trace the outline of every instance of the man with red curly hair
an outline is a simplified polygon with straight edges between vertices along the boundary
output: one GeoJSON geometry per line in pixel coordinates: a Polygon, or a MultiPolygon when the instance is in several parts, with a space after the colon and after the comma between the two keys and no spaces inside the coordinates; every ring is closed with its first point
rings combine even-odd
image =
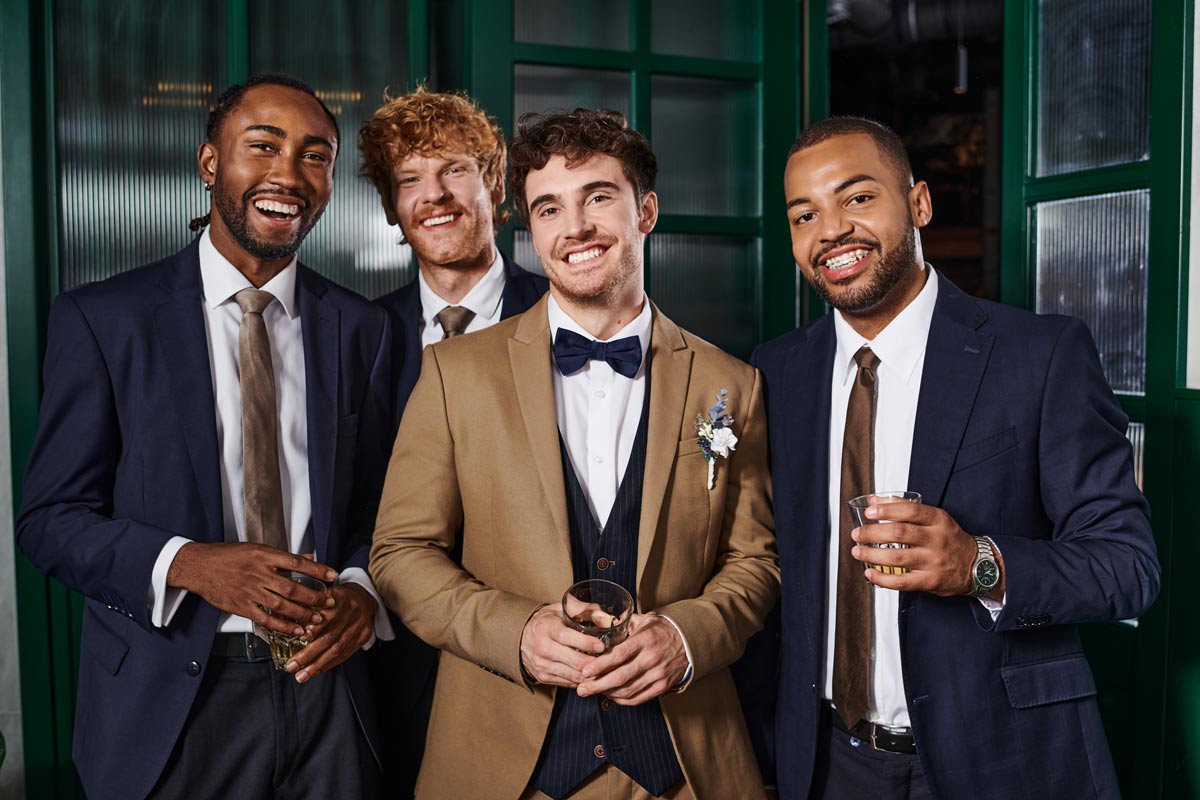
{"type": "Polygon", "coordinates": [[[545,293],[549,285],[544,277],[527,272],[496,248],[494,234],[511,216],[502,206],[505,200],[506,144],[498,124],[469,97],[458,93],[434,93],[420,86],[412,92],[386,102],[363,126],[358,140],[364,161],[359,173],[370,180],[379,192],[389,223],[401,227],[402,241],[412,247],[419,267],[416,280],[377,301],[394,313],[397,358],[396,425],[419,374],[422,348],[437,341],[484,328],[529,308],[545,293]]]}
{"type": "MultiPolygon", "coordinates": [[[[400,227],[403,241],[412,247],[418,263],[417,279],[378,300],[392,315],[394,338],[394,430],[420,373],[422,348],[444,338],[482,329],[528,309],[548,290],[544,277],[525,271],[495,247],[494,233],[511,216],[505,210],[506,144],[498,123],[465,94],[431,92],[420,86],[411,93],[387,101],[362,127],[358,143],[364,159],[360,171],[378,190],[389,223],[400,227]]],[[[397,639],[374,647],[368,659],[379,710],[383,755],[390,791],[397,797],[411,797],[420,765],[436,675],[437,651],[418,640],[392,617],[397,639]]]]}

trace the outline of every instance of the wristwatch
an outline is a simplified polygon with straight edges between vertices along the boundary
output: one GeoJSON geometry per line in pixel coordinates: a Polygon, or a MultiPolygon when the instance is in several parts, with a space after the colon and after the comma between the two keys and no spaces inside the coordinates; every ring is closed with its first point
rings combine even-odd
{"type": "Polygon", "coordinates": [[[987,595],[995,588],[1000,578],[1000,571],[990,539],[982,536],[976,536],[977,554],[971,569],[971,574],[973,586],[969,596],[976,597],[987,595]]]}

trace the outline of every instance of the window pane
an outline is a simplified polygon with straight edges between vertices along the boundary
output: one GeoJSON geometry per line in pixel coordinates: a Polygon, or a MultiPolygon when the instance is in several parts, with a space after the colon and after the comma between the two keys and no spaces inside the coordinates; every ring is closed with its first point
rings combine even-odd
{"type": "Polygon", "coordinates": [[[1114,391],[1135,394],[1144,394],[1146,353],[1146,299],[1150,197],[1148,190],[1135,191],[1038,204],[1035,208],[1037,283],[1036,310],[1040,313],[1064,313],[1082,318],[1092,330],[1106,375],[1114,391]]]}
{"type": "Polygon", "coordinates": [[[61,227],[61,288],[68,289],[163,257],[185,246],[193,237],[187,222],[205,212],[208,200],[199,178],[194,155],[204,136],[208,108],[223,85],[224,48],[221,36],[196,36],[196,30],[224,30],[226,4],[204,5],[177,0],[98,3],[79,0],[55,2],[55,58],[61,227]]]}
{"type": "Polygon", "coordinates": [[[385,89],[396,95],[407,90],[409,82],[407,43],[409,37],[407,3],[384,0],[364,0],[354,3],[329,3],[322,0],[257,0],[249,4],[250,73],[285,72],[308,82],[336,116],[341,136],[333,196],[325,213],[303,244],[300,254],[303,261],[331,279],[369,297],[378,297],[413,278],[410,248],[397,246],[399,230],[388,225],[375,187],[355,174],[360,160],[355,144],[360,125],[382,104],[385,89]]]}
{"type": "Polygon", "coordinates": [[[533,246],[531,235],[526,229],[519,229],[514,231],[513,244],[513,252],[511,256],[522,268],[540,275],[545,275],[545,272],[533,246]]]}
{"type": "MultiPolygon", "coordinates": [[[[1193,199],[1190,205],[1191,223],[1189,241],[1187,295],[1182,299],[1187,322],[1186,357],[1186,387],[1200,390],[1200,201],[1193,199]]],[[[1191,124],[1190,154],[1191,174],[1191,198],[1200,198],[1200,103],[1193,102],[1191,124]]],[[[1200,58],[1193,57],[1193,87],[1200,87],[1200,58]]],[[[1194,23],[1194,47],[1200,44],[1200,8],[1194,23]]]]}
{"type": "Polygon", "coordinates": [[[656,76],[652,80],[652,140],[659,167],[658,188],[660,207],[663,213],[728,216],[757,216],[760,212],[760,168],[759,93],[755,84],[718,80],[656,76]]]}
{"type": "Polygon", "coordinates": [[[630,50],[629,22],[630,18],[630,0],[514,0],[514,40],[520,42],[620,50],[630,50]]]}
{"type": "Polygon", "coordinates": [[[759,40],[761,32],[761,3],[754,0],[748,3],[731,0],[652,0],[651,47],[655,53],[733,60],[756,61],[759,57],[759,40]]]}
{"type": "Polygon", "coordinates": [[[630,116],[630,78],[627,72],[585,69],[565,67],[518,64],[514,66],[514,119],[519,120],[524,113],[543,112],[550,109],[572,109],[580,107],[613,109],[630,116]]]}
{"type": "Polygon", "coordinates": [[[1042,0],[1040,7],[1040,67],[1038,105],[1037,175],[1047,175],[1146,159],[1149,154],[1149,75],[1151,0],[1042,0]]]}
{"type": "Polygon", "coordinates": [[[647,286],[648,296],[676,323],[744,360],[748,357],[758,340],[760,243],[758,238],[655,233],[648,237],[650,259],[647,286]]]}
{"type": "Polygon", "coordinates": [[[1132,445],[1135,479],[1137,485],[1144,493],[1143,474],[1145,429],[1144,423],[1130,422],[1127,431],[1127,437],[1132,445]]]}

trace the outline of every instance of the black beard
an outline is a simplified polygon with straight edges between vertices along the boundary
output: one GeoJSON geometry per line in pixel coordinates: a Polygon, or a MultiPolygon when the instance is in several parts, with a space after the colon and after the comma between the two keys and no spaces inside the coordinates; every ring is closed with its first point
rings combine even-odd
{"type": "MultiPolygon", "coordinates": [[[[826,304],[846,313],[858,313],[874,307],[883,301],[901,281],[907,272],[916,262],[916,251],[915,234],[910,223],[898,247],[881,255],[875,268],[864,286],[854,288],[835,297],[815,259],[809,284],[826,304]]],[[[839,242],[836,247],[855,242],[839,242]]],[[[880,251],[876,245],[876,253],[880,251]]]]}
{"type": "Polygon", "coordinates": [[[248,193],[238,202],[231,192],[226,191],[220,181],[216,181],[212,190],[213,203],[230,233],[241,248],[256,258],[264,260],[275,260],[292,256],[323,213],[323,208],[309,215],[308,207],[303,211],[301,224],[294,237],[289,241],[277,244],[256,238],[250,230],[248,222],[248,207],[254,192],[248,193]]]}

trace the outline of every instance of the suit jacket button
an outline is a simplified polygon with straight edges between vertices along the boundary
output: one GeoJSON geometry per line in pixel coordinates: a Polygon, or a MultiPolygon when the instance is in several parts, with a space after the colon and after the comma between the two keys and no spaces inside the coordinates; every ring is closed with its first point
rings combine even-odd
{"type": "Polygon", "coordinates": [[[189,675],[194,677],[200,675],[201,671],[201,666],[197,661],[192,661],[187,664],[186,670],[189,675]]]}
{"type": "Polygon", "coordinates": [[[596,758],[605,758],[605,748],[601,745],[596,745],[593,752],[596,758]]]}
{"type": "Polygon", "coordinates": [[[611,699],[605,698],[601,702],[601,707],[605,712],[610,710],[614,707],[614,703],[611,699]]]}
{"type": "Polygon", "coordinates": [[[611,563],[607,558],[601,557],[596,563],[597,568],[601,570],[605,570],[609,567],[611,563]]]}

